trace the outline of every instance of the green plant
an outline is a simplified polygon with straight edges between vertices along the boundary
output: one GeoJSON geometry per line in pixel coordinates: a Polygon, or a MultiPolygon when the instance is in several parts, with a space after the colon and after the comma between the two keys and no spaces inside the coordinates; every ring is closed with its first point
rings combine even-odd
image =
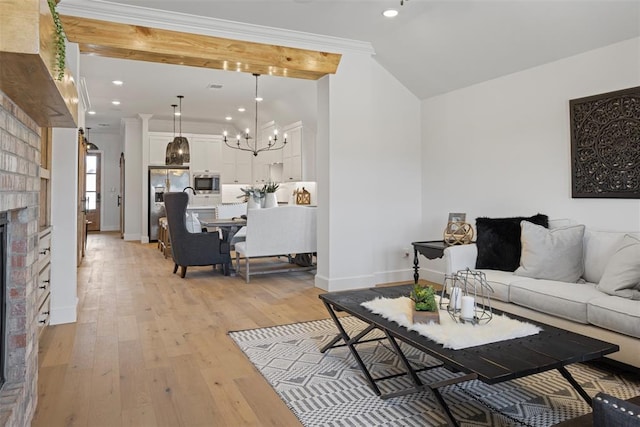
{"type": "Polygon", "coordinates": [[[263,186],[262,191],[265,193],[275,193],[279,187],[279,184],[273,182],[269,182],[263,186]]]}
{"type": "Polygon", "coordinates": [[[263,198],[265,194],[264,187],[260,189],[253,187],[248,187],[244,188],[240,188],[240,190],[244,193],[236,198],[243,198],[247,201],[251,196],[255,199],[259,199],[263,198]]]}
{"type": "Polygon", "coordinates": [[[419,284],[415,284],[412,291],[411,290],[410,299],[414,301],[415,305],[415,309],[418,311],[437,311],[438,307],[435,298],[435,291],[432,286],[423,286],[419,284]]]}
{"type": "Polygon", "coordinates": [[[56,9],[56,4],[55,0],[48,0],[48,5],[50,9],[55,27],[55,41],[54,39],[56,54],[56,61],[55,66],[56,80],[61,81],[64,77],[66,61],[66,51],[65,38],[66,38],[62,24],[58,13],[56,9]]]}

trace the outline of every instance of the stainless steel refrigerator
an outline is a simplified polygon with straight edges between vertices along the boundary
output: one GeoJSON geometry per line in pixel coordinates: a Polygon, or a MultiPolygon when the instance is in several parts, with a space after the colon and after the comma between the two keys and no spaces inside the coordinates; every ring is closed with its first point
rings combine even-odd
{"type": "Polygon", "coordinates": [[[158,219],[165,216],[164,199],[163,197],[165,192],[180,192],[190,185],[190,176],[188,166],[175,166],[171,167],[153,166],[149,166],[149,185],[148,200],[149,204],[148,215],[148,233],[150,241],[157,241],[158,237],[158,219]]]}

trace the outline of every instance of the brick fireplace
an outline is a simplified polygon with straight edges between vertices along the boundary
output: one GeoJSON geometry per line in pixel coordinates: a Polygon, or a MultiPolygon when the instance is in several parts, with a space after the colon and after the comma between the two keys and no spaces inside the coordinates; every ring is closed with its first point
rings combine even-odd
{"type": "Polygon", "coordinates": [[[0,390],[0,425],[21,426],[29,425],[34,413],[37,402],[38,355],[37,294],[36,290],[38,273],[37,261],[40,172],[40,127],[4,93],[0,91],[0,212],[6,213],[6,223],[4,229],[7,238],[5,268],[6,294],[6,319],[1,319],[6,331],[4,354],[5,366],[4,374],[5,382],[0,390]]]}

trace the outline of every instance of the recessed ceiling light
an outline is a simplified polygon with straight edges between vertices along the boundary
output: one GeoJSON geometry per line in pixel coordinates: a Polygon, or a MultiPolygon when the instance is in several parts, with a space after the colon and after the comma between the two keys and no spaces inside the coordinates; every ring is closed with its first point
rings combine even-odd
{"type": "Polygon", "coordinates": [[[240,112],[244,112],[247,110],[243,107],[239,107],[238,110],[240,112]]]}
{"type": "Polygon", "coordinates": [[[398,15],[398,11],[394,9],[388,9],[384,11],[383,11],[382,15],[388,18],[396,17],[398,15]]]}
{"type": "Polygon", "coordinates": [[[256,96],[255,101],[259,102],[263,101],[263,98],[261,97],[257,97],[256,96]]]}
{"type": "Polygon", "coordinates": [[[116,100],[113,100],[112,103],[114,105],[120,105],[120,101],[116,100]]]}
{"type": "Polygon", "coordinates": [[[87,114],[91,115],[95,115],[97,113],[93,110],[91,110],[87,112],[89,113],[87,114]]]}
{"type": "Polygon", "coordinates": [[[181,112],[177,111],[173,113],[175,114],[173,115],[177,116],[181,116],[181,112]]]}
{"type": "Polygon", "coordinates": [[[124,82],[120,80],[113,80],[112,83],[117,86],[122,86],[124,82]]]}
{"type": "Polygon", "coordinates": [[[225,120],[229,121],[232,120],[232,117],[230,116],[227,116],[226,115],[225,120]]]}

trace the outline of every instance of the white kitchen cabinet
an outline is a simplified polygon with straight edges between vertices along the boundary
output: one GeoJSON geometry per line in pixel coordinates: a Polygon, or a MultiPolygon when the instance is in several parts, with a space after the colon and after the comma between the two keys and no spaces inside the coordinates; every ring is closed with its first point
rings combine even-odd
{"type": "Polygon", "coordinates": [[[302,181],[302,122],[297,122],[288,126],[283,130],[287,135],[287,143],[283,150],[283,182],[291,182],[302,181]]]}
{"type": "Polygon", "coordinates": [[[173,134],[166,132],[149,132],[149,165],[165,165],[166,155],[166,150],[167,146],[173,139],[173,134]]]}
{"type": "MultiPolygon", "coordinates": [[[[184,164],[190,166],[190,171],[204,171],[206,170],[219,172],[222,168],[222,137],[218,135],[210,135],[188,134],[182,134],[189,140],[190,162],[184,164]]],[[[173,133],[165,132],[149,132],[149,165],[165,165],[167,144],[173,140],[173,133]]]]}
{"type": "MultiPolygon", "coordinates": [[[[282,149],[260,151],[257,156],[252,156],[252,182],[254,186],[261,186],[270,181],[270,166],[274,164],[278,164],[283,162],[283,157],[282,149]]],[[[275,122],[271,121],[263,126],[260,131],[258,148],[263,148],[268,146],[268,141],[269,137],[273,137],[276,126],[275,122]]],[[[276,143],[276,146],[281,146],[281,140],[276,143]]],[[[278,138],[282,138],[282,133],[280,133],[278,138]]]]}
{"type": "Polygon", "coordinates": [[[263,185],[270,181],[270,166],[274,164],[278,164],[283,162],[282,154],[282,150],[266,150],[268,151],[263,151],[253,158],[253,183],[257,186],[263,185]]]}
{"type": "Polygon", "coordinates": [[[222,184],[251,184],[252,162],[253,155],[249,152],[233,149],[228,147],[222,142],[222,157],[221,180],[222,184]]]}
{"type": "Polygon", "coordinates": [[[190,162],[189,166],[191,171],[211,171],[220,172],[223,166],[222,153],[222,137],[218,136],[208,136],[201,135],[188,137],[190,153],[190,162]]]}

